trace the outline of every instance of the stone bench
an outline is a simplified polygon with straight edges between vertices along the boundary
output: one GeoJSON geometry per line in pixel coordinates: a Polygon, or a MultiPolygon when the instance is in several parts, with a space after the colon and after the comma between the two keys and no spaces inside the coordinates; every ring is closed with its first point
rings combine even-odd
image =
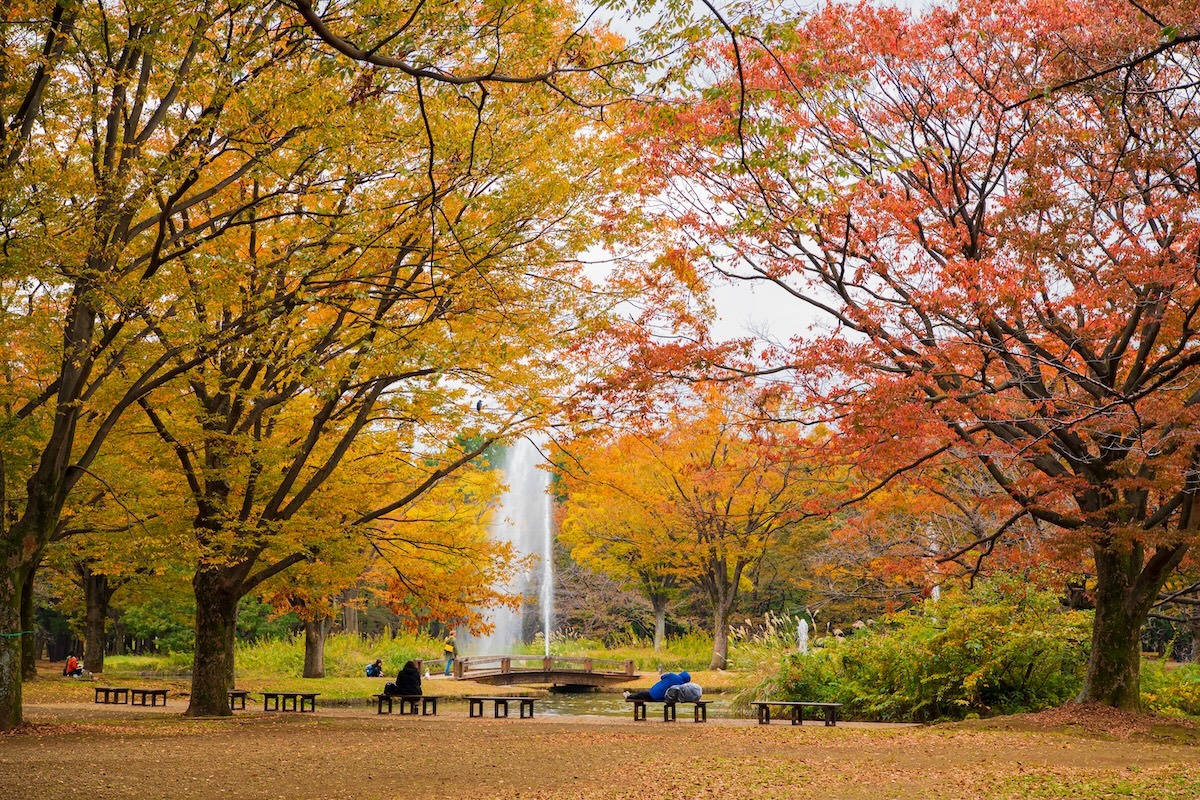
{"type": "Polygon", "coordinates": [[[130,704],[155,706],[158,705],[158,701],[161,697],[161,704],[165,707],[167,700],[168,689],[161,689],[134,688],[130,690],[130,704]]]}
{"type": "Polygon", "coordinates": [[[263,691],[264,711],[297,711],[303,714],[307,710],[315,713],[315,699],[319,693],[301,692],[277,692],[263,691]]]}
{"type": "Polygon", "coordinates": [[[807,706],[822,709],[824,716],[824,726],[836,726],[838,711],[842,705],[841,703],[812,702],[804,701],[752,701],[750,705],[756,707],[757,715],[759,724],[770,724],[770,707],[781,707],[789,710],[792,725],[802,725],[804,710],[807,706]]]}
{"type": "Polygon", "coordinates": [[[398,695],[378,694],[371,697],[377,702],[377,714],[391,714],[393,710],[393,701],[400,701],[400,714],[404,715],[410,713],[415,716],[418,712],[418,703],[420,707],[420,716],[437,715],[437,703],[440,696],[424,695],[398,695]],[[383,710],[385,705],[387,710],[383,710]]]}
{"type": "Polygon", "coordinates": [[[127,687],[94,687],[95,694],[94,703],[117,704],[125,704],[129,702],[130,689],[127,687]]]}
{"type": "Polygon", "coordinates": [[[704,700],[692,701],[658,701],[633,698],[627,698],[628,702],[633,703],[634,721],[645,721],[647,717],[647,704],[662,702],[663,710],[663,722],[669,722],[676,721],[676,706],[680,704],[684,705],[691,704],[693,708],[694,723],[707,722],[707,706],[711,701],[704,700]]]}
{"type": "Polygon", "coordinates": [[[525,696],[467,696],[469,707],[469,717],[483,717],[484,702],[491,700],[494,704],[494,718],[508,717],[509,703],[516,701],[519,705],[519,714],[521,719],[533,717],[535,697],[525,696]]]}

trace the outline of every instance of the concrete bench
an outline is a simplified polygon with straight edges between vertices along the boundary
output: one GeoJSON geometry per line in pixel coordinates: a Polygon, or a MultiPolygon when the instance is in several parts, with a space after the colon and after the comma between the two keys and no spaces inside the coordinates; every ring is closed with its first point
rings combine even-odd
{"type": "Polygon", "coordinates": [[[160,698],[163,706],[166,706],[168,689],[156,689],[134,688],[130,690],[130,704],[157,706],[160,698]]]}
{"type": "MultiPolygon", "coordinates": [[[[707,705],[712,701],[700,700],[698,701],[662,701],[663,711],[663,722],[669,722],[676,721],[676,706],[680,704],[685,705],[691,704],[693,708],[694,723],[707,722],[707,705]]],[[[633,703],[634,721],[645,721],[647,717],[647,704],[661,702],[657,701],[634,698],[627,698],[628,702],[633,703]]]]}
{"type": "Polygon", "coordinates": [[[533,717],[535,697],[525,696],[468,696],[469,712],[469,717],[482,717],[485,701],[492,701],[494,705],[494,718],[508,717],[509,703],[516,701],[519,705],[519,714],[521,719],[533,717]]]}
{"type": "Polygon", "coordinates": [[[315,713],[315,699],[319,693],[297,692],[275,692],[263,691],[264,711],[297,711],[303,714],[307,710],[315,713]]]}
{"type": "Polygon", "coordinates": [[[437,715],[437,703],[440,696],[422,695],[396,695],[378,694],[371,697],[377,702],[377,714],[392,713],[394,701],[400,701],[400,715],[411,714],[415,716],[418,712],[418,703],[420,707],[420,716],[437,715]],[[383,711],[385,704],[387,711],[383,711]]]}
{"type": "Polygon", "coordinates": [[[94,703],[117,704],[124,704],[129,702],[129,697],[130,689],[127,687],[94,687],[95,694],[94,703]]]}
{"type": "Polygon", "coordinates": [[[245,710],[249,691],[245,690],[235,690],[228,690],[229,702],[231,711],[239,709],[245,710]]]}
{"type": "Polygon", "coordinates": [[[838,711],[843,704],[835,703],[799,701],[753,701],[749,704],[755,707],[759,724],[770,724],[770,707],[777,707],[784,708],[789,710],[792,725],[803,725],[804,708],[811,707],[822,709],[824,716],[824,726],[836,726],[838,711]]]}

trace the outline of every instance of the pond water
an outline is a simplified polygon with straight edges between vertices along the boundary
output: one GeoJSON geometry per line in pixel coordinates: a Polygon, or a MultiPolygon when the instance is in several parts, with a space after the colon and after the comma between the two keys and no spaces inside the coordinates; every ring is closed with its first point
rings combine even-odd
{"type": "MultiPolygon", "coordinates": [[[[591,715],[619,717],[632,717],[632,707],[621,694],[595,692],[593,693],[552,693],[540,699],[537,704],[537,714],[552,716],[591,715]]],[[[741,715],[732,714],[729,699],[720,696],[704,697],[712,701],[708,708],[708,717],[713,718],[725,718],[741,715]]],[[[677,707],[677,713],[680,720],[691,718],[692,708],[691,704],[683,704],[677,707]]],[[[649,719],[657,718],[661,720],[661,705],[650,703],[647,708],[649,719]]]]}

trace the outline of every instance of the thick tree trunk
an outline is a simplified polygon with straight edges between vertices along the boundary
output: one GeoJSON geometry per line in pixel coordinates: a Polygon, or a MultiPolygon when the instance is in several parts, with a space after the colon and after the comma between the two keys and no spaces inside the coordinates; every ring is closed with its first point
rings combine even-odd
{"type": "Polygon", "coordinates": [[[83,578],[86,609],[84,647],[84,664],[90,672],[98,674],[103,672],[106,637],[106,625],[109,603],[113,591],[110,587],[108,575],[96,574],[87,569],[83,578]]]}
{"type": "Polygon", "coordinates": [[[1186,627],[1190,635],[1191,643],[1191,647],[1188,660],[1192,663],[1200,663],[1200,613],[1192,612],[1187,619],[1186,627]]]}
{"type": "Polygon", "coordinates": [[[322,617],[316,620],[305,620],[305,652],[303,678],[321,678],[325,677],[324,662],[324,650],[325,642],[330,626],[330,620],[326,617],[322,617]]]}
{"type": "Polygon", "coordinates": [[[1082,689],[1078,698],[1079,702],[1097,703],[1135,712],[1140,711],[1140,632],[1150,606],[1134,597],[1132,584],[1136,578],[1141,559],[1129,553],[1107,551],[1097,548],[1093,554],[1097,570],[1096,603],[1090,656],[1082,689]]]}
{"type": "Polygon", "coordinates": [[[185,716],[229,716],[231,712],[227,693],[234,687],[234,642],[239,596],[228,585],[220,569],[200,569],[192,579],[196,604],[195,637],[191,698],[185,716]]]}
{"type": "MultiPolygon", "coordinates": [[[[22,723],[22,640],[25,636],[17,635],[0,636],[0,732],[14,729],[22,723]]],[[[25,569],[11,567],[11,557],[5,569],[0,571],[0,632],[15,634],[22,631],[20,607],[25,575],[25,569]]]]}
{"type": "Polygon", "coordinates": [[[20,639],[22,650],[22,681],[34,680],[37,676],[37,659],[39,655],[41,639],[35,632],[36,628],[34,609],[34,584],[37,565],[35,564],[30,570],[22,584],[20,612],[20,630],[24,632],[20,639]]]}
{"type": "Polygon", "coordinates": [[[651,594],[650,599],[655,620],[654,636],[653,641],[653,650],[657,652],[662,648],[665,638],[665,620],[668,601],[666,595],[656,594],[651,594]]]}

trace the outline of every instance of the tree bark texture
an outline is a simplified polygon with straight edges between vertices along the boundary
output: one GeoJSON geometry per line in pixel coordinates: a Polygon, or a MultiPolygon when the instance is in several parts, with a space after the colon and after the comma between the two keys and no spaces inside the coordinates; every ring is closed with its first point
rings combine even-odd
{"type": "Polygon", "coordinates": [[[1091,651],[1083,686],[1078,698],[1078,702],[1103,704],[1134,712],[1141,711],[1140,694],[1141,630],[1160,587],[1169,570],[1155,570],[1150,563],[1144,567],[1141,548],[1136,545],[1126,547],[1098,546],[1092,550],[1097,572],[1097,583],[1095,591],[1095,615],[1092,633],[1091,651]]]}
{"type": "Polygon", "coordinates": [[[107,575],[92,573],[89,568],[84,574],[83,578],[86,609],[84,647],[84,663],[88,670],[98,674],[103,672],[106,640],[106,626],[109,604],[114,590],[107,575]]]}
{"type": "Polygon", "coordinates": [[[330,626],[330,620],[326,617],[321,617],[317,620],[305,620],[305,652],[303,674],[304,678],[321,678],[325,677],[324,662],[324,645],[330,626]]]}
{"type": "Polygon", "coordinates": [[[234,642],[239,595],[228,586],[220,569],[200,569],[192,579],[196,604],[195,637],[191,698],[185,716],[227,716],[232,714],[227,694],[234,686],[234,642]]]}
{"type": "Polygon", "coordinates": [[[653,650],[656,652],[661,649],[665,640],[665,620],[668,601],[666,595],[656,594],[651,594],[650,599],[655,621],[653,644],[653,650]]]}
{"type": "Polygon", "coordinates": [[[37,676],[37,661],[40,651],[41,638],[37,635],[34,611],[34,577],[36,573],[36,567],[32,567],[22,585],[20,613],[20,630],[24,632],[20,639],[22,650],[22,681],[34,680],[37,676]]]}
{"type": "Polygon", "coordinates": [[[6,634],[0,638],[0,731],[11,731],[22,723],[22,662],[23,640],[20,609],[26,570],[18,564],[16,568],[9,566],[16,559],[6,558],[8,568],[0,572],[0,632],[6,634]]]}

